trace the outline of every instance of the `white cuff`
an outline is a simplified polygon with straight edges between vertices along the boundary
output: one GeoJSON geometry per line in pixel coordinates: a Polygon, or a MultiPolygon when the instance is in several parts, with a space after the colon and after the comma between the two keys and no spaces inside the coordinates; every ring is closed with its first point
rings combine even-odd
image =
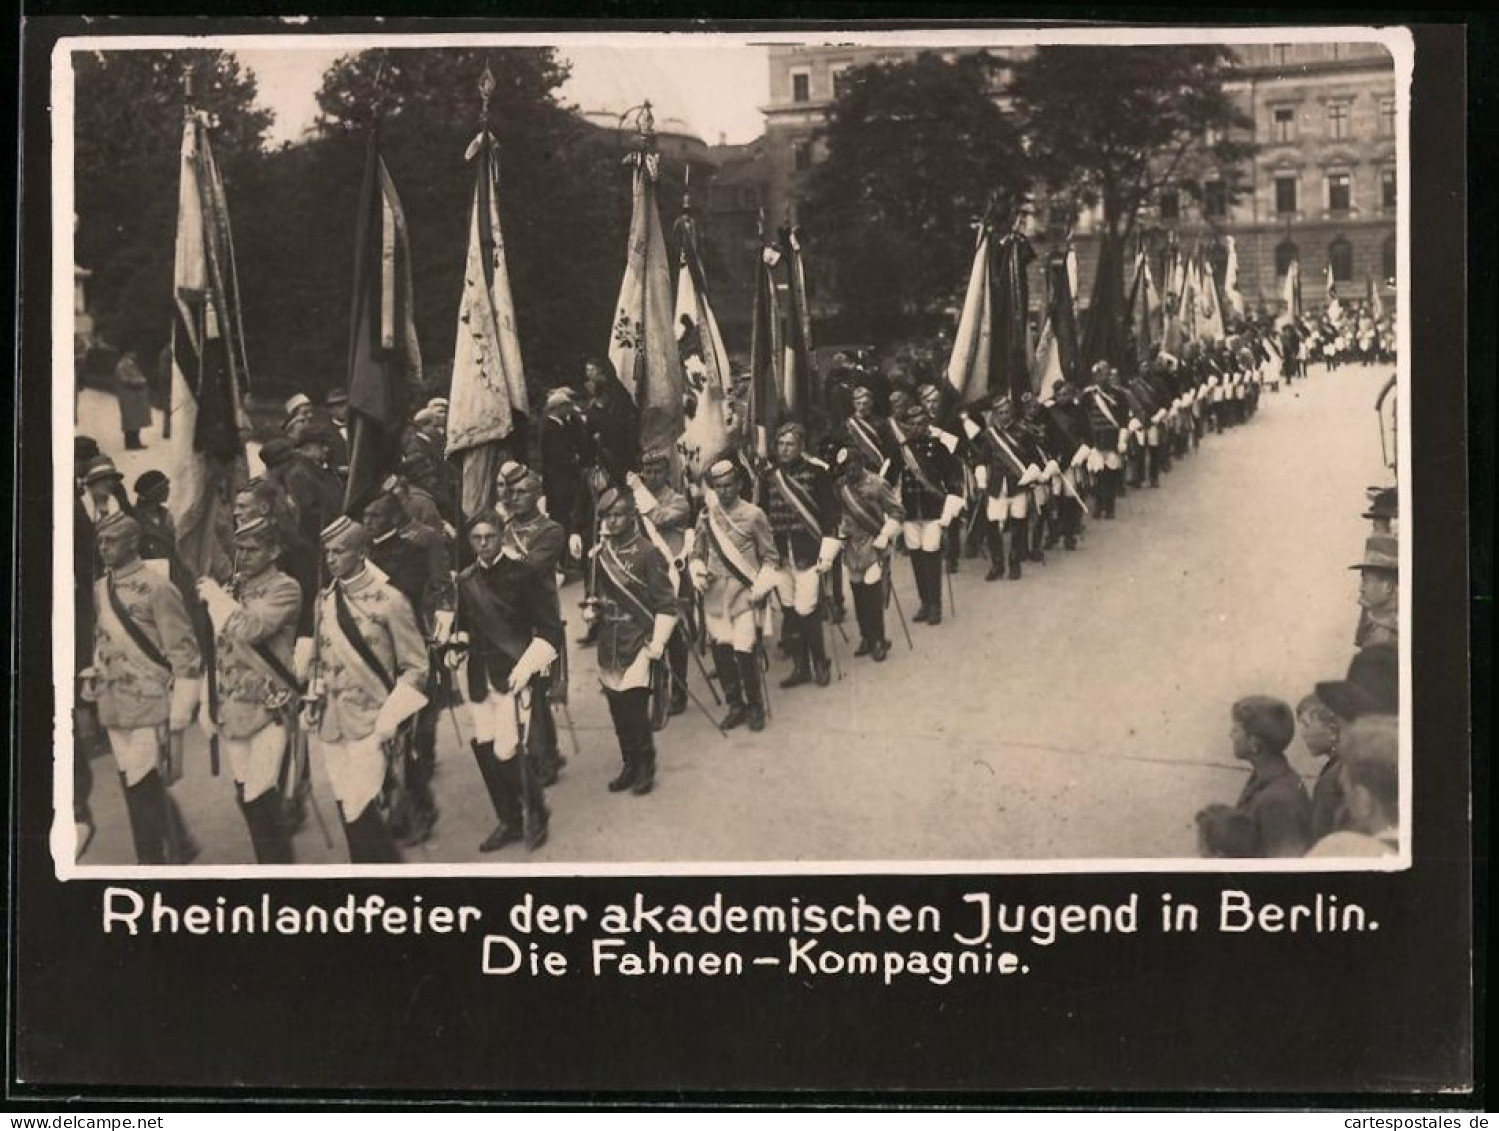
{"type": "Polygon", "coordinates": [[[413,715],[428,703],[426,695],[408,683],[398,682],[389,694],[377,714],[374,726],[375,733],[383,735],[393,734],[402,722],[413,715]]]}
{"type": "Polygon", "coordinates": [[[194,708],[198,705],[203,693],[204,680],[178,677],[174,679],[169,710],[169,729],[176,731],[184,729],[191,720],[194,708]]]}
{"type": "Polygon", "coordinates": [[[952,495],[946,495],[943,508],[939,521],[939,525],[946,526],[963,511],[964,501],[960,496],[952,495]]]}
{"type": "Polygon", "coordinates": [[[755,600],[767,595],[775,588],[777,579],[777,571],[768,566],[763,566],[753,581],[751,588],[751,595],[755,600]]]}
{"type": "Polygon", "coordinates": [[[446,643],[451,635],[455,615],[452,610],[439,609],[434,612],[433,623],[433,637],[435,642],[440,645],[446,643]]]}
{"type": "Polygon", "coordinates": [[[879,534],[886,540],[887,544],[891,542],[900,534],[902,527],[900,522],[892,518],[887,518],[884,523],[879,534]]]}
{"type": "Polygon", "coordinates": [[[1039,481],[1041,477],[1040,469],[1033,464],[1029,464],[1020,477],[1019,482],[1019,487],[1027,487],[1039,481]]]}
{"type": "Polygon", "coordinates": [[[981,489],[987,489],[989,478],[989,470],[986,464],[979,464],[974,471],[976,485],[981,489]]]}
{"type": "Polygon", "coordinates": [[[509,684],[512,692],[518,691],[549,666],[557,657],[556,649],[542,637],[534,637],[514,666],[510,675],[509,684]]]}
{"type": "Polygon", "coordinates": [[[838,555],[842,547],[842,542],[835,538],[825,537],[821,540],[819,551],[819,564],[831,565],[838,555]]]}
{"type": "Polygon", "coordinates": [[[664,653],[668,642],[675,628],[677,619],[674,614],[667,614],[655,613],[653,632],[648,647],[650,654],[658,657],[664,653]]]}
{"type": "Polygon", "coordinates": [[[233,598],[213,578],[205,578],[200,580],[197,587],[199,595],[206,607],[212,624],[216,633],[221,632],[230,618],[240,608],[233,598]]]}
{"type": "Polygon", "coordinates": [[[962,424],[965,434],[970,441],[977,437],[981,431],[980,426],[967,416],[963,416],[962,424]]]}

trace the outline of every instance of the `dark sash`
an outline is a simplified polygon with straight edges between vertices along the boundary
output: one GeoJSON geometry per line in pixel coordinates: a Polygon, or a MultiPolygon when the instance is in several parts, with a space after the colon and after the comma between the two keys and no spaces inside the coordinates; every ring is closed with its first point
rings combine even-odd
{"type": "Polygon", "coordinates": [[[814,514],[814,502],[802,487],[793,480],[778,467],[772,474],[772,481],[779,493],[790,505],[814,538],[820,539],[824,536],[821,527],[814,514]]]}
{"type": "Polygon", "coordinates": [[[1025,472],[1025,461],[1021,458],[1017,447],[1013,442],[1009,442],[993,425],[988,425],[986,430],[998,453],[1008,461],[1009,465],[1007,472],[1017,478],[1025,472]]]}
{"type": "Polygon", "coordinates": [[[106,580],[106,591],[112,611],[133,643],[148,660],[171,675],[172,669],[170,663],[161,651],[149,638],[129,613],[119,598],[112,577],[106,580]]]}
{"type": "Polygon", "coordinates": [[[900,442],[901,454],[907,467],[923,488],[933,494],[946,497],[946,490],[933,481],[912,448],[907,437],[901,435],[900,442]]]}
{"type": "MultiPolygon", "coordinates": [[[[305,686],[299,682],[294,675],[263,640],[250,645],[251,649],[273,675],[295,693],[301,694],[305,686]]],[[[340,628],[344,627],[341,622],[340,628]]]]}
{"type": "Polygon", "coordinates": [[[642,625],[647,632],[651,631],[654,625],[654,615],[640,598],[629,582],[633,581],[642,584],[619,559],[614,550],[605,543],[600,559],[606,577],[627,601],[637,619],[643,618],[642,625]]]}
{"type": "Polygon", "coordinates": [[[850,429],[853,436],[870,457],[882,463],[886,460],[885,454],[879,445],[877,435],[869,424],[857,417],[851,417],[849,421],[850,429]]]}
{"type": "Polygon", "coordinates": [[[864,532],[876,537],[883,528],[883,520],[881,514],[866,507],[855,491],[846,485],[840,487],[840,493],[844,501],[846,512],[864,532]]]}
{"type": "Polygon", "coordinates": [[[467,585],[460,588],[460,593],[468,602],[468,614],[481,630],[486,645],[504,654],[513,662],[518,661],[520,653],[503,648],[502,641],[512,637],[525,635],[511,626],[509,610],[502,607],[488,587],[483,583],[481,574],[477,571],[470,577],[467,585]]]}
{"type": "Polygon", "coordinates": [[[364,662],[388,692],[394,688],[394,681],[386,671],[383,665],[370,649],[359,630],[345,599],[341,584],[334,582],[335,613],[336,624],[361,661],[364,662]]]}

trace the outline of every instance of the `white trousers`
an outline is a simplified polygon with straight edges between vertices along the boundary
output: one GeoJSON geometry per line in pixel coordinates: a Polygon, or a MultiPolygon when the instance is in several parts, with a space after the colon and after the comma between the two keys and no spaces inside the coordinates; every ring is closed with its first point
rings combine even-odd
{"type": "Polygon", "coordinates": [[[150,727],[123,729],[107,728],[109,744],[119,770],[124,775],[126,786],[133,786],[158,767],[161,750],[158,728],[150,727]]]}
{"type": "Polygon", "coordinates": [[[329,779],[335,798],[340,802],[346,819],[352,821],[358,818],[368,804],[378,797],[385,780],[386,758],[380,745],[373,733],[367,737],[345,743],[324,743],[322,747],[329,779]]]}
{"type": "Polygon", "coordinates": [[[908,551],[936,552],[941,549],[943,529],[942,525],[935,520],[920,522],[907,521],[903,523],[903,538],[908,551]]]}
{"type": "Polygon", "coordinates": [[[709,613],[705,613],[705,625],[709,639],[715,644],[729,644],[738,652],[752,652],[755,644],[755,610],[747,610],[734,617],[728,618],[709,613]]]}
{"type": "Polygon", "coordinates": [[[515,757],[521,738],[521,727],[518,723],[517,699],[513,696],[491,689],[486,699],[480,702],[469,702],[474,741],[493,743],[496,758],[500,761],[508,761],[515,757]]]}
{"type": "Polygon", "coordinates": [[[248,803],[268,792],[277,785],[286,745],[287,733],[283,724],[271,723],[247,739],[235,739],[221,738],[221,743],[227,754],[235,780],[242,786],[244,802],[248,803]]]}
{"type": "Polygon", "coordinates": [[[776,574],[776,590],[783,608],[790,608],[800,615],[809,615],[816,609],[819,596],[821,575],[814,569],[799,570],[784,566],[776,574]]]}

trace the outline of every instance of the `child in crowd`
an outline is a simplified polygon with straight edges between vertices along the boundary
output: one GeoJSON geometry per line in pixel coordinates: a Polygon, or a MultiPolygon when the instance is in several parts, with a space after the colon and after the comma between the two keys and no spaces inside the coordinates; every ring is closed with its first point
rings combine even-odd
{"type": "Polygon", "coordinates": [[[1313,842],[1343,827],[1343,794],[1339,774],[1341,762],[1338,749],[1341,726],[1340,718],[1313,693],[1303,698],[1297,708],[1297,718],[1303,743],[1313,759],[1327,759],[1312,790],[1310,835],[1313,842]]]}
{"type": "MultiPolygon", "coordinates": [[[[1303,855],[1310,843],[1311,806],[1305,788],[1284,754],[1294,734],[1295,723],[1291,708],[1281,700],[1257,695],[1238,700],[1232,707],[1230,738],[1235,758],[1249,763],[1253,771],[1232,811],[1243,815],[1254,828],[1253,857],[1297,857],[1303,855]]],[[[1208,809],[1199,814],[1199,827],[1205,840],[1205,855],[1229,855],[1230,844],[1214,839],[1219,821],[1208,809]]]]}
{"type": "Polygon", "coordinates": [[[1398,727],[1396,717],[1388,715],[1368,715],[1355,720],[1345,731],[1339,773],[1345,798],[1346,827],[1319,840],[1307,854],[1311,857],[1363,857],[1396,855],[1398,851],[1399,802],[1398,727]]]}

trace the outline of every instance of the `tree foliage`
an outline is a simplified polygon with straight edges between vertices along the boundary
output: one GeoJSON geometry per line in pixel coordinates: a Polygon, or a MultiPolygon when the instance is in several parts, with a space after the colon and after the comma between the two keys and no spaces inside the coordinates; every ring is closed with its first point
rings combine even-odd
{"type": "Polygon", "coordinates": [[[184,111],[184,78],[190,69],[194,77],[194,102],[213,122],[215,153],[230,194],[260,156],[273,115],[256,104],[256,81],[231,54],[220,51],[117,51],[78,53],[73,58],[75,77],[74,176],[77,262],[94,271],[87,287],[99,334],[115,347],[135,347],[145,361],[169,339],[178,182],[184,111]]]}
{"type": "Polygon", "coordinates": [[[1183,188],[1200,197],[1202,178],[1212,175],[1222,180],[1229,200],[1240,191],[1239,171],[1256,149],[1245,137],[1254,124],[1236,105],[1224,85],[1237,59],[1227,47],[1190,45],[1118,46],[1044,45],[1016,65],[1010,89],[1040,183],[1078,208],[1101,205],[1103,225],[1100,262],[1113,268],[1099,271],[1091,306],[1093,323],[1106,330],[1089,352],[1093,357],[1115,354],[1122,334],[1124,245],[1143,210],[1166,188],[1183,188]]]}
{"type": "Polygon", "coordinates": [[[965,55],[952,62],[926,52],[913,60],[866,66],[847,73],[848,85],[833,106],[824,132],[827,158],[812,169],[803,220],[818,253],[833,260],[843,303],[860,317],[857,332],[883,338],[899,327],[914,328],[951,303],[966,278],[974,248],[974,225],[993,199],[1002,213],[1019,200],[1027,181],[1025,158],[1016,129],[994,100],[988,55],[965,55]]]}

